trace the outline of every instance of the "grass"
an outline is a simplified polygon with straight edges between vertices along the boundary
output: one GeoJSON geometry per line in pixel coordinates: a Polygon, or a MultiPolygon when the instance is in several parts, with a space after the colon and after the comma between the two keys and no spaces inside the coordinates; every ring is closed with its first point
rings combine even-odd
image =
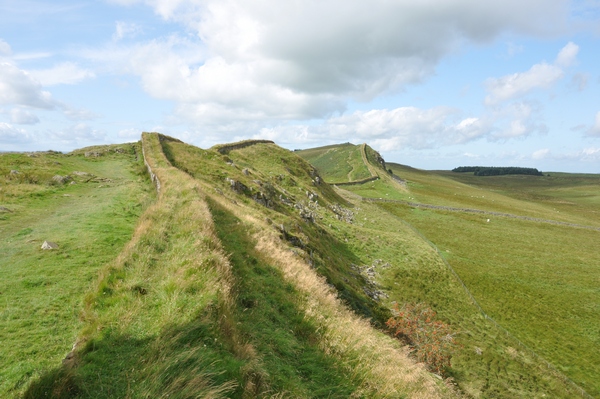
{"type": "MultiPolygon", "coordinates": [[[[144,133],[142,141],[147,160],[161,185],[157,201],[143,212],[129,242],[112,243],[123,251],[87,277],[88,292],[71,315],[80,317],[68,342],[77,344],[61,366],[59,356],[18,387],[27,397],[94,398],[198,397],[215,398],[323,397],[416,398],[457,397],[456,385],[466,397],[578,397],[577,388],[564,381],[562,372],[595,394],[596,355],[597,281],[592,278],[598,259],[591,249],[598,231],[499,217],[453,211],[413,208],[410,202],[487,210],[564,221],[577,224],[597,225],[593,176],[581,176],[580,184],[568,186],[569,177],[549,176],[556,181],[482,181],[443,172],[432,173],[392,164],[387,166],[407,182],[403,186],[380,167],[375,152],[366,146],[366,163],[360,146],[344,145],[305,151],[322,160],[321,175],[356,179],[355,172],[363,166],[368,176],[376,172],[381,179],[341,190],[318,181],[316,169],[296,154],[263,142],[222,154],[215,149],[203,150],[160,135],[144,133]],[[440,381],[409,357],[408,348],[382,331],[394,303],[420,303],[430,305],[455,333],[460,346],[452,360],[448,380],[440,381]],[[481,313],[450,268],[460,275],[486,312],[509,330],[509,334],[481,313]],[[517,340],[554,362],[561,372],[554,371],[517,340]],[[363,202],[362,197],[389,199],[398,202],[363,202]]],[[[24,207],[18,197],[27,201],[70,199],[56,194],[79,186],[31,183],[36,173],[21,181],[20,194],[3,185],[2,222],[13,220],[24,207]]],[[[126,155],[99,147],[82,150],[72,157],[100,168],[110,159],[126,155]],[[86,159],[85,152],[103,155],[86,159]]],[[[12,241],[25,240],[38,232],[35,225],[13,224],[12,241]]],[[[46,279],[36,275],[21,283],[23,292],[46,288],[46,279]]],[[[63,166],[48,162],[42,180],[47,181],[63,166]]],[[[21,179],[25,174],[10,173],[14,165],[6,168],[6,178],[21,179]]],[[[91,184],[117,186],[118,180],[91,184]]],[[[82,219],[63,220],[73,226],[82,219]]]]}
{"type": "Polygon", "coordinates": [[[348,143],[345,144],[315,148],[295,152],[300,156],[312,164],[319,172],[328,183],[355,181],[371,177],[371,173],[363,161],[361,153],[361,146],[348,143]]]}
{"type": "Polygon", "coordinates": [[[229,253],[237,283],[235,289],[239,311],[235,315],[242,334],[250,342],[260,358],[261,372],[253,382],[257,391],[285,392],[287,396],[342,398],[350,397],[357,387],[353,381],[346,376],[346,371],[337,365],[335,359],[325,354],[318,348],[319,336],[316,326],[311,321],[306,319],[298,304],[301,299],[299,294],[292,284],[286,282],[279,270],[269,264],[261,253],[255,250],[255,244],[247,233],[254,227],[245,225],[230,213],[213,204],[212,211],[217,231],[225,250],[229,253]]]}
{"type": "MultiPolygon", "coordinates": [[[[253,397],[444,397],[450,395],[429,374],[409,360],[398,342],[373,330],[368,323],[349,312],[326,284],[302,258],[308,254],[297,247],[291,252],[286,239],[280,239],[275,219],[286,225],[288,233],[306,240],[315,232],[300,235],[306,225],[291,207],[266,208],[250,198],[252,190],[232,191],[224,177],[240,179],[246,176],[238,167],[226,164],[238,154],[223,156],[212,151],[199,150],[154,134],[143,134],[145,155],[160,183],[158,201],[144,212],[131,240],[117,258],[104,267],[93,289],[85,298],[82,316],[84,323],[74,352],[63,365],[47,372],[28,387],[25,397],[164,397],[248,398],[253,397]],[[182,169],[172,168],[172,162],[182,169]]],[[[310,167],[298,158],[282,157],[269,172],[252,169],[252,178],[262,177],[262,185],[254,182],[255,191],[270,181],[300,186],[312,183],[310,167]],[[279,179],[278,168],[286,169],[289,178],[279,179]]],[[[325,186],[314,188],[323,204],[336,193],[325,186]]],[[[272,189],[284,194],[283,187],[274,185],[272,189]]]]}
{"type": "Polygon", "coordinates": [[[0,365],[0,397],[18,397],[30,382],[61,361],[70,350],[82,325],[79,316],[83,297],[102,265],[116,256],[131,236],[138,217],[152,195],[147,181],[139,175],[135,160],[134,145],[113,146],[126,149],[125,153],[109,153],[100,160],[72,154],[48,153],[30,157],[25,154],[5,154],[0,156],[0,169],[7,172],[0,177],[0,205],[13,212],[0,213],[0,342],[0,365]],[[52,184],[51,177],[57,174],[65,175],[81,170],[104,180],[93,179],[85,183],[91,175],[79,176],[73,175],[77,184],[52,184]],[[59,250],[44,251],[39,248],[45,239],[59,244],[59,250]],[[19,174],[10,174],[10,170],[18,170],[19,174]]]}
{"type": "Polygon", "coordinates": [[[492,218],[489,224],[484,216],[467,214],[413,210],[386,203],[383,208],[411,223],[439,248],[452,266],[461,277],[486,312],[530,348],[559,368],[559,370],[582,386],[592,395],[598,395],[600,390],[595,377],[600,371],[597,366],[600,362],[596,348],[600,342],[600,332],[596,327],[600,312],[600,300],[597,288],[600,259],[595,248],[599,232],[503,218],[492,218]]]}
{"type": "Polygon", "coordinates": [[[122,397],[222,397],[241,384],[240,366],[245,348],[236,339],[236,330],[227,317],[230,311],[229,265],[215,237],[209,211],[190,177],[171,168],[161,152],[157,137],[143,143],[147,158],[161,182],[161,191],[157,202],[146,210],[139,221],[132,239],[117,258],[103,268],[92,291],[85,298],[82,316],[85,324],[78,336],[78,344],[70,361],[44,375],[29,387],[25,397],[40,397],[44,395],[55,397],[105,398],[122,397]]]}
{"type": "Polygon", "coordinates": [[[238,275],[236,290],[242,310],[239,317],[240,330],[245,331],[271,377],[270,387],[289,396],[312,397],[345,397],[352,391],[355,396],[378,397],[395,397],[405,395],[413,397],[437,397],[442,393],[422,369],[408,360],[398,344],[385,335],[376,332],[363,320],[350,313],[335,297],[323,279],[336,288],[339,298],[358,313],[371,318],[374,323],[385,319],[382,308],[368,298],[362,290],[365,281],[350,268],[352,262],[360,263],[343,242],[331,235],[319,224],[307,223],[300,218],[295,207],[279,203],[267,208],[247,198],[248,193],[238,194],[220,182],[226,178],[241,181],[255,191],[270,183],[274,199],[281,195],[306,205],[306,191],[313,191],[319,195],[312,209],[332,223],[341,223],[326,210],[330,202],[349,205],[328,186],[314,184],[310,166],[293,154],[274,145],[260,144],[231,152],[223,159],[181,143],[164,141],[165,152],[173,164],[195,177],[199,183],[205,185],[215,204],[211,206],[222,243],[230,251],[234,274],[238,275]],[[293,235],[297,240],[288,241],[296,245],[290,249],[286,243],[293,235]],[[320,388],[306,380],[321,381],[320,388]],[[249,177],[240,171],[249,168],[249,177]],[[281,234],[281,226],[285,226],[286,234],[281,234]],[[301,358],[298,363],[290,355],[301,358]],[[205,164],[194,154],[200,154],[205,164]]]}
{"type": "MultiPolygon", "coordinates": [[[[339,235],[347,238],[350,251],[361,259],[381,259],[391,266],[378,272],[377,279],[391,302],[408,303],[425,302],[456,330],[462,347],[453,358],[451,374],[464,392],[473,397],[531,397],[545,395],[556,397],[578,396],[577,388],[564,382],[560,374],[566,375],[593,395],[597,395],[594,378],[597,361],[594,349],[598,339],[592,323],[598,318],[596,282],[592,276],[599,260],[593,250],[596,231],[491,216],[491,223],[487,223],[488,216],[439,210],[422,210],[409,207],[408,202],[478,209],[556,220],[548,202],[527,200],[535,189],[525,196],[519,195],[519,185],[506,183],[505,191],[512,187],[512,194],[508,195],[481,184],[469,185],[467,175],[453,180],[449,173],[431,173],[388,163],[396,175],[407,180],[407,190],[393,192],[396,187],[387,178],[357,186],[347,186],[341,193],[359,208],[354,227],[340,225],[339,235]],[[514,335],[509,336],[483,317],[444,262],[448,262],[459,274],[485,310],[514,335]],[[558,367],[559,372],[549,372],[545,363],[520,344],[517,338],[558,367]],[[401,202],[360,203],[357,194],[365,197],[395,199],[401,202]],[[441,252],[430,246],[423,238],[434,243],[441,252]]],[[[583,196],[574,213],[561,212],[561,221],[582,222],[581,214],[593,215],[594,196],[583,196]]],[[[581,196],[581,186],[561,187],[555,182],[550,189],[564,196],[581,196]]],[[[594,225],[597,220],[588,220],[585,225],[594,225]]],[[[587,176],[586,185],[594,177],[587,176]]],[[[524,181],[522,187],[530,186],[524,181]]]]}

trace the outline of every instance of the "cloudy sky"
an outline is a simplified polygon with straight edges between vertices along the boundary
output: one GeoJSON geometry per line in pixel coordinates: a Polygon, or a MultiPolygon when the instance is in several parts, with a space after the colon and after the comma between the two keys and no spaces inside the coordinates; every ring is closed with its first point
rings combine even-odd
{"type": "Polygon", "coordinates": [[[387,160],[425,169],[448,169],[463,165],[525,166],[550,171],[600,173],[600,0],[533,0],[137,0],[0,0],[0,151],[56,150],[67,151],[84,146],[138,140],[142,131],[159,131],[204,148],[220,143],[250,138],[268,138],[289,149],[306,148],[341,142],[367,143],[382,153],[387,160]]]}

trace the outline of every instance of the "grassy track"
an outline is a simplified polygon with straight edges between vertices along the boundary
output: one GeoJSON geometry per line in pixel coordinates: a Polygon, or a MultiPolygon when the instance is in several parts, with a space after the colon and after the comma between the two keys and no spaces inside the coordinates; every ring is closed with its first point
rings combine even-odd
{"type": "Polygon", "coordinates": [[[14,174],[0,183],[0,205],[13,211],[0,213],[0,362],[0,397],[15,397],[25,389],[30,381],[60,362],[70,350],[82,325],[79,318],[83,297],[103,264],[115,257],[130,238],[139,215],[152,193],[146,180],[135,174],[135,157],[132,146],[120,146],[128,150],[126,154],[108,154],[96,160],[74,155],[47,154],[34,158],[21,154],[8,154],[0,157],[0,168],[7,170],[18,170],[19,174],[42,180],[36,184],[19,181],[14,174]],[[75,171],[83,171],[108,180],[83,182],[92,177],[88,175],[77,178],[78,183],[71,185],[49,185],[48,180],[55,174],[66,174],[75,171]],[[44,251],[39,248],[44,240],[58,242],[59,250],[44,251]]]}

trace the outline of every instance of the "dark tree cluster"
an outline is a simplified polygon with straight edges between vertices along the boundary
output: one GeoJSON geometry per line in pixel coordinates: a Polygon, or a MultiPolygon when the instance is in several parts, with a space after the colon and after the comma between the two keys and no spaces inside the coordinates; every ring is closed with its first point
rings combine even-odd
{"type": "Polygon", "coordinates": [[[528,175],[541,176],[544,174],[535,168],[511,167],[493,167],[471,166],[462,166],[452,169],[453,172],[461,173],[468,172],[473,172],[475,176],[487,176],[510,175],[528,175]]]}

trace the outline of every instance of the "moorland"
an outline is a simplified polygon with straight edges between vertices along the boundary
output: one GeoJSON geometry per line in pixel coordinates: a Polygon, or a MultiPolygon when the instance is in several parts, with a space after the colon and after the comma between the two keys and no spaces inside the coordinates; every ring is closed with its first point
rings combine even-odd
{"type": "Polygon", "coordinates": [[[160,134],[144,133],[139,143],[92,147],[65,154],[50,152],[0,154],[0,396],[36,398],[273,397],[373,398],[492,397],[600,397],[600,328],[600,256],[596,249],[600,230],[600,175],[547,172],[537,175],[476,176],[471,172],[427,171],[387,162],[368,145],[343,144],[291,152],[266,141],[250,141],[201,149],[160,134]],[[427,342],[406,331],[396,336],[387,326],[390,319],[415,320],[427,342]],[[41,250],[43,241],[56,242],[58,249],[41,250]]]}

